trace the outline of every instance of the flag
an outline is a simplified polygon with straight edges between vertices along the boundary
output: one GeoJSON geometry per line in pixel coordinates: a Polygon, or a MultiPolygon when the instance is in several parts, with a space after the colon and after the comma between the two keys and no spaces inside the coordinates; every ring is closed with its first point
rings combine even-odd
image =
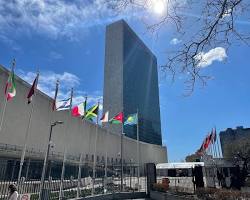
{"type": "Polygon", "coordinates": [[[39,75],[38,73],[37,75],[33,82],[32,86],[29,91],[28,96],[27,94],[28,103],[29,105],[32,101],[32,98],[35,93],[35,91],[37,87],[39,75]]]}
{"type": "Polygon", "coordinates": [[[129,115],[124,123],[124,125],[134,125],[138,123],[138,117],[136,112],[135,114],[133,114],[129,115]]]}
{"type": "Polygon", "coordinates": [[[103,123],[105,123],[109,121],[108,119],[109,113],[109,111],[107,111],[107,113],[106,111],[102,117],[101,117],[100,121],[103,123]]]}
{"type": "Polygon", "coordinates": [[[212,137],[210,133],[209,136],[208,134],[205,140],[204,147],[203,145],[204,149],[204,150],[208,149],[209,146],[211,142],[211,137],[212,137]]]}
{"type": "Polygon", "coordinates": [[[212,138],[211,143],[214,144],[216,142],[217,138],[216,129],[214,128],[213,127],[212,131],[211,135],[212,133],[212,138]]]}
{"type": "Polygon", "coordinates": [[[210,137],[207,136],[204,141],[203,145],[203,149],[206,150],[208,147],[208,138],[210,137]]]}
{"type": "Polygon", "coordinates": [[[15,78],[14,69],[12,69],[12,70],[9,74],[9,75],[5,88],[5,95],[7,99],[7,101],[11,100],[16,94],[16,89],[15,78]]]}
{"type": "Polygon", "coordinates": [[[118,124],[123,123],[123,112],[121,112],[117,114],[117,115],[108,121],[112,124],[118,124]]]}
{"type": "Polygon", "coordinates": [[[99,104],[93,106],[87,110],[85,115],[84,118],[89,120],[93,120],[94,117],[97,117],[98,114],[99,104]]]}
{"type": "Polygon", "coordinates": [[[72,113],[71,111],[72,115],[72,116],[77,117],[84,116],[86,111],[86,106],[87,102],[85,99],[85,101],[76,106],[72,108],[72,113]]]}
{"type": "Polygon", "coordinates": [[[56,85],[55,93],[52,106],[52,111],[55,111],[56,109],[56,103],[58,91],[59,85],[59,80],[57,80],[56,85]]]}
{"type": "Polygon", "coordinates": [[[56,110],[59,111],[66,110],[70,109],[71,102],[71,98],[70,98],[56,102],[56,110]]]}

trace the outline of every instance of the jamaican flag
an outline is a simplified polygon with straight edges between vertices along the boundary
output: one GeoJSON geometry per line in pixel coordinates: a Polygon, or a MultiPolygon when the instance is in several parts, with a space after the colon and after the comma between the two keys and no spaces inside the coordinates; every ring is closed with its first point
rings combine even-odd
{"type": "Polygon", "coordinates": [[[94,120],[92,119],[98,116],[99,104],[97,105],[95,105],[90,108],[87,110],[85,115],[84,118],[88,120],[94,120]]]}

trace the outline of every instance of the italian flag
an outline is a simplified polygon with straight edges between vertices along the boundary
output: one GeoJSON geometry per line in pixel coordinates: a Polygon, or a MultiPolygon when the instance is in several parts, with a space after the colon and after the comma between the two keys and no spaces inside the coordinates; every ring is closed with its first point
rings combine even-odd
{"type": "Polygon", "coordinates": [[[9,75],[8,80],[5,87],[5,94],[7,101],[11,100],[16,94],[16,88],[15,79],[14,70],[12,70],[9,75]]]}
{"type": "Polygon", "coordinates": [[[123,123],[123,112],[121,112],[117,114],[117,115],[108,121],[112,124],[119,124],[123,123]]]}

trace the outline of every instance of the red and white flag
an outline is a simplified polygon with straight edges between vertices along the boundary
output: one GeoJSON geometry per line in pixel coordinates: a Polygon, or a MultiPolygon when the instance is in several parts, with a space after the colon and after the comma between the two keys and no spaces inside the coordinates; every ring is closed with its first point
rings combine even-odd
{"type": "Polygon", "coordinates": [[[29,91],[28,96],[27,94],[28,103],[29,105],[32,101],[32,98],[35,93],[36,88],[37,89],[38,80],[39,76],[39,72],[33,82],[32,86],[29,91]]]}
{"type": "Polygon", "coordinates": [[[107,113],[106,111],[102,117],[101,117],[100,121],[103,123],[109,122],[108,116],[109,118],[109,111],[107,111],[107,113]]]}
{"type": "Polygon", "coordinates": [[[72,108],[72,116],[76,117],[80,117],[85,115],[86,109],[86,101],[83,102],[76,106],[72,108]]]}

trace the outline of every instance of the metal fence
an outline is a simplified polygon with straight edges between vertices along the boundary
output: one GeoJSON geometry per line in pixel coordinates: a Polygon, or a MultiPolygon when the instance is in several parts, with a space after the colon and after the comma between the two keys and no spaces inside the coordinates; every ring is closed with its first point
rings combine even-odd
{"type": "Polygon", "coordinates": [[[93,180],[93,162],[89,160],[83,160],[80,164],[80,161],[73,160],[67,157],[64,170],[64,175],[61,180],[63,161],[57,160],[49,160],[46,170],[45,181],[43,188],[41,188],[41,177],[43,164],[42,160],[29,159],[25,160],[21,176],[22,177],[19,183],[17,181],[20,164],[19,159],[14,159],[0,158],[0,200],[7,199],[8,193],[8,187],[11,183],[17,185],[19,194],[30,194],[32,200],[40,199],[39,198],[40,191],[48,199],[69,199],[79,197],[83,197],[91,195],[109,193],[113,193],[123,191],[146,191],[146,180],[144,167],[140,167],[140,178],[137,177],[137,167],[135,163],[124,163],[123,172],[123,187],[121,187],[121,166],[120,162],[108,162],[107,167],[105,166],[105,162],[101,161],[96,163],[96,169],[95,180],[93,180]]]}

